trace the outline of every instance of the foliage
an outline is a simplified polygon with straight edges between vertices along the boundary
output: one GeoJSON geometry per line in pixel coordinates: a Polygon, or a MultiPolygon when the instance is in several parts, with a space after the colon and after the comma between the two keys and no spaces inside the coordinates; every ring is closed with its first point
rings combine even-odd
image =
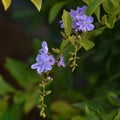
{"type": "MultiPolygon", "coordinates": [[[[62,8],[65,7],[67,10],[64,9],[60,19],[63,21],[64,29],[61,33],[62,37],[62,41],[59,48],[52,48],[54,54],[57,56],[63,55],[65,59],[66,68],[62,69],[55,66],[50,74],[54,78],[53,82],[46,87],[52,90],[52,93],[45,101],[48,106],[48,110],[52,112],[50,114],[48,111],[48,119],[59,120],[65,120],[69,119],[74,120],[120,120],[120,61],[119,63],[120,55],[120,34],[119,30],[120,18],[120,0],[86,0],[78,1],[77,5],[75,1],[58,1],[60,0],[54,2],[53,5],[48,4],[50,9],[48,21],[52,26],[53,29],[56,29],[56,24],[54,24],[55,19],[59,24],[59,21],[55,18],[59,17],[62,8]],[[72,19],[68,11],[70,10],[72,5],[77,8],[79,4],[82,5],[87,4],[87,8],[85,12],[88,16],[92,15],[95,19],[94,23],[95,27],[94,31],[81,32],[77,34],[74,33],[72,27],[72,19]],[[69,64],[73,69],[69,68],[69,64]]],[[[13,120],[15,116],[15,120],[20,120],[24,113],[28,113],[39,104],[39,95],[38,91],[42,89],[38,85],[43,79],[35,72],[30,69],[30,65],[34,62],[33,61],[24,63],[10,58],[6,59],[5,67],[10,73],[16,81],[16,83],[22,88],[19,90],[8,84],[1,74],[0,79],[0,104],[0,120],[13,120]],[[13,102],[12,104],[8,104],[11,99],[13,102]]],[[[30,0],[36,7],[40,12],[42,0],[30,0]]],[[[4,0],[1,0],[6,11],[10,5],[11,1],[8,2],[4,0]]],[[[37,45],[42,43],[38,39],[36,44],[33,43],[36,51],[37,45]]],[[[53,41],[53,46],[57,47],[58,43],[53,41]]],[[[43,14],[46,14],[44,10],[46,9],[43,4],[43,14]]],[[[51,40],[47,42],[51,44],[51,40]]]]}

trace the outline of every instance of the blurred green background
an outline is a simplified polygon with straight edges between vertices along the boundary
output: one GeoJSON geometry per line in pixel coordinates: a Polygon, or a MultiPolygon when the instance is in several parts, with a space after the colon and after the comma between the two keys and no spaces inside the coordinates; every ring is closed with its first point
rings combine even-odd
{"type": "MultiPolygon", "coordinates": [[[[63,4],[59,7],[58,14],[55,10],[56,18],[50,18],[50,12],[53,7],[56,3],[61,2],[60,0],[47,0],[43,1],[42,10],[39,13],[30,1],[20,0],[13,0],[12,4],[8,10],[4,11],[2,3],[0,3],[0,56],[0,120],[39,120],[43,119],[39,117],[39,109],[37,108],[39,95],[37,91],[39,90],[39,83],[41,79],[36,72],[30,69],[31,64],[35,63],[35,57],[41,47],[41,41],[46,40],[51,52],[52,47],[59,48],[61,42],[61,38],[59,20],[61,20],[62,11],[64,8],[69,11],[71,9],[75,9],[79,6],[83,6],[85,4],[81,1],[75,0],[70,0],[65,3],[63,2],[66,0],[62,0],[63,4]]],[[[94,48],[87,52],[81,49],[78,54],[81,58],[78,62],[78,66],[74,72],[72,72],[68,65],[66,68],[55,68],[52,74],[54,81],[47,87],[53,91],[46,99],[46,104],[48,105],[47,112],[47,119],[52,120],[87,120],[79,116],[82,116],[90,115],[94,118],[90,120],[120,120],[120,21],[117,21],[113,29],[105,29],[101,35],[92,38],[95,44],[94,48]],[[78,118],[73,118],[78,115],[78,118]]]]}

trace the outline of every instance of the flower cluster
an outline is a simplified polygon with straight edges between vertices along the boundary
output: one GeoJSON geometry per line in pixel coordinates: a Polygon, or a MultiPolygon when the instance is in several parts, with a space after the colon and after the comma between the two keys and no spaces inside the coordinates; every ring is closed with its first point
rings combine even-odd
{"type": "Polygon", "coordinates": [[[58,61],[56,61],[53,55],[51,55],[48,51],[48,47],[46,42],[44,40],[42,43],[42,47],[39,51],[39,53],[36,58],[36,63],[31,66],[32,69],[37,69],[37,71],[40,75],[44,72],[50,71],[55,63],[58,63],[58,66],[62,66],[65,67],[64,58],[63,56],[60,56],[60,60],[58,61]]]}
{"type": "MultiPolygon", "coordinates": [[[[70,12],[69,12],[72,18],[72,28],[73,28],[75,32],[82,31],[82,32],[91,31],[94,29],[94,25],[92,24],[94,20],[93,21],[93,17],[89,16],[88,16],[85,14],[86,6],[81,7],[83,8],[77,7],[77,10],[72,10],[71,8],[70,12]]],[[[61,26],[61,28],[65,28],[64,27],[62,19],[60,22],[61,26]]]]}

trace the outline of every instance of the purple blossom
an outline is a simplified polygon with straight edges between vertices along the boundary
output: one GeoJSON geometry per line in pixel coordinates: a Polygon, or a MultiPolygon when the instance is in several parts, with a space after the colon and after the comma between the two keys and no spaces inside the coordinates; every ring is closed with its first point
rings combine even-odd
{"type": "MultiPolygon", "coordinates": [[[[94,20],[93,21],[93,17],[85,15],[86,6],[81,7],[83,8],[77,7],[77,10],[72,10],[71,8],[70,13],[70,14],[72,18],[72,27],[75,32],[80,31],[84,32],[88,31],[92,31],[94,29],[94,25],[92,24],[94,20]]],[[[65,28],[64,27],[62,19],[59,23],[60,23],[61,27],[61,28],[65,28]]]]}
{"type": "Polygon", "coordinates": [[[48,53],[48,47],[46,42],[44,40],[42,43],[42,48],[38,51],[41,53],[48,53]]]}
{"type": "Polygon", "coordinates": [[[58,62],[58,66],[62,66],[65,67],[64,57],[62,56],[60,56],[60,58],[58,62]]]}
{"type": "Polygon", "coordinates": [[[55,59],[53,55],[48,54],[48,49],[47,44],[44,40],[42,43],[42,48],[38,51],[41,52],[37,55],[36,59],[36,63],[31,66],[32,69],[37,69],[37,71],[39,74],[43,74],[41,73],[49,71],[53,68],[52,67],[55,63],[55,59]]]}
{"type": "Polygon", "coordinates": [[[83,16],[85,14],[86,6],[81,7],[83,8],[77,7],[77,10],[76,11],[71,9],[70,14],[72,18],[72,19],[76,21],[76,20],[80,20],[82,14],[83,16]]]}
{"type": "Polygon", "coordinates": [[[77,28],[80,32],[80,30],[83,32],[90,31],[94,29],[94,25],[92,24],[93,20],[93,17],[89,16],[91,17],[84,15],[82,15],[81,18],[81,20],[77,22],[76,21],[77,28]]]}

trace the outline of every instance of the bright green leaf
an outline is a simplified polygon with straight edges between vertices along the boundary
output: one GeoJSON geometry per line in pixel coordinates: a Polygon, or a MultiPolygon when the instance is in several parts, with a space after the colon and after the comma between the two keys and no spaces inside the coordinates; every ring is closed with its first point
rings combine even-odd
{"type": "Polygon", "coordinates": [[[66,35],[70,36],[69,35],[71,34],[72,28],[72,19],[70,14],[65,10],[63,11],[62,20],[63,22],[66,35]]]}
{"type": "Polygon", "coordinates": [[[116,21],[116,17],[111,16],[107,17],[107,15],[105,15],[102,17],[102,21],[106,26],[107,27],[111,29],[113,28],[116,21]]]}
{"type": "Polygon", "coordinates": [[[2,0],[3,6],[4,4],[4,9],[7,10],[11,4],[11,0],[2,0]]]}
{"type": "Polygon", "coordinates": [[[114,13],[118,8],[115,7],[111,1],[112,0],[104,0],[103,5],[104,10],[108,13],[108,14],[113,15],[114,13]]]}
{"type": "MultiPolygon", "coordinates": [[[[99,5],[96,9],[95,7],[94,13],[96,16],[99,22],[100,20],[100,7],[99,5]]],[[[88,6],[89,4],[89,3],[93,0],[83,0],[88,6]]]]}
{"type": "Polygon", "coordinates": [[[120,3],[120,1],[118,0],[111,0],[111,1],[115,7],[119,7],[120,3]]]}
{"type": "Polygon", "coordinates": [[[3,95],[9,92],[14,92],[16,90],[12,87],[6,82],[5,81],[2,77],[1,75],[0,77],[0,95],[3,95]]]}
{"type": "Polygon", "coordinates": [[[33,84],[40,80],[40,76],[35,72],[30,69],[30,66],[27,66],[26,64],[19,61],[8,58],[5,64],[6,69],[11,73],[11,74],[21,86],[25,87],[29,87],[31,85],[35,85],[33,84]]]}
{"type": "Polygon", "coordinates": [[[61,101],[55,101],[51,106],[51,110],[56,113],[63,114],[69,114],[77,112],[76,111],[76,109],[70,106],[66,101],[63,101],[59,100],[61,101]],[[59,109],[58,110],[58,108],[59,108],[59,109]],[[63,110],[63,108],[64,108],[64,109],[63,110]]]}
{"type": "Polygon", "coordinates": [[[95,10],[104,0],[92,0],[89,4],[86,10],[86,14],[89,16],[93,15],[92,14],[95,10]]]}
{"type": "Polygon", "coordinates": [[[83,39],[83,41],[82,39],[80,43],[81,45],[85,50],[89,50],[94,47],[95,44],[91,41],[86,39],[83,39]]]}
{"type": "Polygon", "coordinates": [[[67,2],[65,1],[61,1],[63,2],[59,2],[54,5],[51,9],[49,15],[49,23],[52,23],[55,18],[58,14],[59,12],[62,8],[67,2]]]}
{"type": "Polygon", "coordinates": [[[41,10],[42,2],[42,0],[31,0],[31,1],[35,6],[38,10],[39,12],[41,10]]]}

